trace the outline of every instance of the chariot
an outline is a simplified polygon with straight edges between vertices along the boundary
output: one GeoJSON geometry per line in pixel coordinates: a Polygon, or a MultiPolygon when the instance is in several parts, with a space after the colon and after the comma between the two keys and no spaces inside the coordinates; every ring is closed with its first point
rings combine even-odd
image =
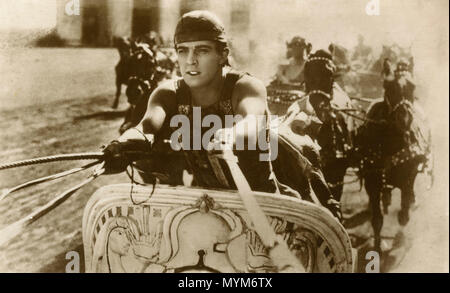
{"type": "MultiPolygon", "coordinates": [[[[219,156],[210,154],[210,160],[224,160],[235,182],[237,190],[221,190],[182,186],[171,186],[160,184],[138,185],[131,183],[108,185],[97,190],[86,203],[82,223],[82,230],[86,272],[150,272],[154,273],[211,272],[245,273],[250,272],[353,272],[353,262],[351,242],[343,226],[327,209],[307,201],[279,194],[272,194],[252,191],[241,171],[233,152],[219,156]]],[[[0,170],[15,167],[64,159],[93,159],[97,160],[82,167],[28,182],[4,192],[0,200],[15,190],[71,174],[98,164],[91,177],[60,195],[25,218],[0,230],[0,245],[8,242],[32,223],[63,202],[84,185],[103,174],[102,153],[90,153],[47,157],[1,165],[0,170]]]]}

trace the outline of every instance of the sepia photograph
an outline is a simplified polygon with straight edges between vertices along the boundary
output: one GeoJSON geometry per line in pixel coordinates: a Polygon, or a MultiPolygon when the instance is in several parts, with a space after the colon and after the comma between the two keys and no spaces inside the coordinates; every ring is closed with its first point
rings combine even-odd
{"type": "MultiPolygon", "coordinates": [[[[0,273],[449,273],[449,2],[445,0],[1,0],[0,13],[0,273]]],[[[234,280],[197,282],[182,278],[177,287],[234,287],[234,280]]],[[[265,287],[262,281],[252,287],[265,287]]]]}

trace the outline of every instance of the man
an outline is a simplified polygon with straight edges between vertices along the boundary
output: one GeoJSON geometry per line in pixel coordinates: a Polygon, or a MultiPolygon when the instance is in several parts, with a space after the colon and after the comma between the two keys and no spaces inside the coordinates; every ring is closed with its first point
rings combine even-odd
{"type": "Polygon", "coordinates": [[[296,36],[290,42],[286,44],[287,50],[286,56],[290,62],[288,64],[280,65],[276,74],[274,82],[284,84],[295,84],[300,85],[304,80],[303,74],[305,61],[310,52],[311,52],[312,46],[311,44],[306,42],[304,38],[296,36]]]}
{"type": "MultiPolygon", "coordinates": [[[[235,72],[227,68],[229,51],[223,26],[216,16],[206,11],[192,11],[182,16],[176,28],[174,40],[182,79],[163,83],[151,94],[146,112],[140,124],[143,133],[131,128],[120,137],[118,142],[111,143],[105,150],[107,172],[111,173],[124,171],[131,160],[123,154],[127,151],[150,148],[143,138],[144,133],[149,141],[153,142],[152,151],[161,146],[161,142],[170,136],[172,144],[178,141],[173,135],[177,130],[173,130],[174,120],[180,114],[189,118],[192,142],[183,145],[184,149],[191,149],[185,154],[189,167],[194,174],[194,181],[196,185],[209,188],[236,188],[229,175],[221,173],[219,164],[210,160],[207,152],[225,142],[228,135],[235,132],[235,142],[240,141],[251,142],[260,141],[260,134],[266,132],[267,119],[255,119],[255,117],[267,117],[266,90],[263,82],[249,75],[235,72]],[[243,118],[233,125],[227,125],[216,133],[215,138],[207,147],[195,148],[196,132],[202,137],[212,129],[199,126],[197,130],[194,119],[199,110],[202,119],[211,115],[219,116],[222,123],[226,120],[226,115],[240,116],[243,118]]],[[[236,152],[239,161],[239,165],[251,188],[255,191],[288,193],[300,197],[298,193],[277,181],[272,170],[271,160],[261,160],[262,148],[254,150],[244,150],[236,152]]],[[[329,191],[325,196],[330,197],[329,191]]]]}
{"type": "Polygon", "coordinates": [[[364,43],[365,39],[363,35],[359,34],[361,35],[358,35],[358,43],[354,50],[352,57],[352,60],[357,61],[361,62],[360,63],[363,67],[363,69],[368,69],[372,65],[373,59],[372,48],[364,43]]]}
{"type": "MultiPolygon", "coordinates": [[[[263,83],[255,78],[245,74],[233,75],[234,83],[234,89],[230,81],[227,68],[229,51],[226,42],[224,28],[216,16],[206,11],[194,11],[183,15],[176,28],[174,41],[181,73],[183,78],[177,82],[171,80],[163,83],[151,94],[147,111],[139,126],[146,135],[151,134],[155,142],[170,131],[170,121],[176,114],[186,114],[192,123],[193,107],[200,107],[202,118],[209,114],[218,115],[223,121],[224,115],[242,115],[243,122],[248,122],[251,130],[257,129],[254,121],[245,118],[266,114],[265,88],[263,83]],[[228,92],[231,87],[232,93],[228,92]]],[[[241,155],[242,160],[250,163],[241,165],[251,186],[255,190],[274,192],[275,186],[269,183],[269,162],[261,162],[257,160],[249,160],[248,156],[241,155]],[[262,166],[256,175],[255,165],[262,166]]],[[[188,159],[194,172],[200,170],[198,174],[194,174],[196,183],[205,187],[218,188],[223,186],[213,178],[211,167],[203,152],[192,151],[188,159]]],[[[133,140],[142,140],[142,135],[131,128],[119,138],[119,142],[129,142],[133,140]]],[[[238,136],[254,136],[250,139],[256,139],[257,131],[246,132],[244,128],[235,127],[238,136]]],[[[124,147],[114,143],[106,149],[107,153],[115,153],[117,163],[120,156],[115,149],[124,147]]],[[[123,164],[118,168],[112,172],[123,171],[123,164]]],[[[108,165],[116,169],[114,165],[108,165]]]]}

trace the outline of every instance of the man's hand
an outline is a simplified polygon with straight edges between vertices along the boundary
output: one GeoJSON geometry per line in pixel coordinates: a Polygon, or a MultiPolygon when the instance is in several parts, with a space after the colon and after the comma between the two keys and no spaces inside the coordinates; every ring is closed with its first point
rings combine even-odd
{"type": "Polygon", "coordinates": [[[306,130],[311,124],[311,118],[304,112],[299,112],[294,118],[290,126],[293,132],[300,135],[306,135],[306,130]]]}
{"type": "Polygon", "coordinates": [[[119,132],[121,136],[124,132],[133,127],[133,123],[131,122],[125,122],[120,126],[119,131],[119,132]]]}
{"type": "Polygon", "coordinates": [[[128,140],[123,142],[113,141],[103,150],[104,154],[105,164],[104,166],[105,170],[105,174],[115,174],[120,173],[126,170],[127,166],[131,164],[134,161],[144,157],[145,153],[149,154],[151,150],[151,143],[147,141],[143,140],[128,140]]]}
{"type": "Polygon", "coordinates": [[[224,150],[233,150],[234,146],[234,132],[233,128],[223,128],[218,130],[215,134],[213,139],[212,140],[208,145],[208,151],[213,153],[217,152],[219,153],[223,151],[224,150]]]}

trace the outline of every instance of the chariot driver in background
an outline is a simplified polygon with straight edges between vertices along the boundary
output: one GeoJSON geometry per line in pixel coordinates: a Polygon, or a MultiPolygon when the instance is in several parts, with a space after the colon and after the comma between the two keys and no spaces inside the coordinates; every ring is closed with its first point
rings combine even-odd
{"type": "Polygon", "coordinates": [[[308,56],[312,49],[312,45],[306,42],[305,39],[299,36],[295,36],[290,42],[286,44],[287,48],[286,56],[288,60],[288,64],[281,64],[278,68],[275,78],[271,84],[291,84],[300,86],[304,81],[304,74],[303,74],[305,62],[308,56]]]}
{"type": "MultiPolygon", "coordinates": [[[[222,174],[219,170],[222,162],[218,165],[210,160],[211,144],[216,151],[218,145],[230,144],[229,137],[230,132],[235,140],[231,144],[237,141],[258,141],[256,150],[247,149],[235,152],[241,169],[252,190],[273,193],[280,193],[300,197],[301,190],[282,184],[274,174],[272,160],[261,160],[261,154],[274,153],[275,149],[261,150],[259,142],[261,132],[268,134],[268,115],[266,88],[262,82],[253,76],[235,71],[229,67],[228,58],[229,51],[224,28],[219,19],[213,14],[207,11],[192,11],[183,15],[177,24],[174,39],[182,79],[170,80],[159,85],[150,96],[147,110],[137,129],[129,129],[116,141],[111,142],[105,149],[106,161],[105,167],[108,173],[124,172],[132,160],[123,152],[151,148],[152,152],[161,148],[170,151],[173,141],[170,146],[161,142],[169,137],[173,138],[173,133],[178,130],[173,128],[173,117],[182,115],[190,121],[190,148],[183,152],[190,170],[194,176],[194,185],[206,188],[237,189],[224,167],[222,174]],[[200,114],[202,119],[210,115],[219,116],[225,128],[219,129],[207,148],[202,144],[198,150],[192,145],[195,140],[195,132],[200,133],[202,138],[207,131],[211,132],[212,127],[196,126],[194,119],[196,113],[200,114]],[[243,118],[228,127],[224,121],[226,115],[239,116],[243,118]],[[255,117],[266,117],[267,119],[255,119],[255,117]]],[[[340,216],[339,206],[333,198],[325,182],[316,169],[310,166],[305,158],[296,169],[304,172],[304,178],[311,178],[312,182],[311,186],[317,186],[315,192],[321,204],[330,209],[335,216],[340,216]]],[[[301,171],[287,172],[288,174],[297,174],[301,171]]],[[[160,165],[168,165],[163,160],[160,165]]],[[[289,152],[280,150],[280,154],[289,152]]],[[[265,141],[268,135],[263,135],[265,141]]],[[[299,153],[298,158],[303,158],[299,153]]],[[[182,149],[186,150],[184,144],[182,149]]]]}
{"type": "Polygon", "coordinates": [[[354,61],[358,62],[358,63],[361,68],[359,69],[363,69],[365,70],[369,69],[372,65],[374,61],[373,53],[372,52],[372,48],[364,43],[365,39],[363,35],[359,34],[361,35],[358,35],[358,43],[354,49],[354,51],[351,59],[354,61]]]}

